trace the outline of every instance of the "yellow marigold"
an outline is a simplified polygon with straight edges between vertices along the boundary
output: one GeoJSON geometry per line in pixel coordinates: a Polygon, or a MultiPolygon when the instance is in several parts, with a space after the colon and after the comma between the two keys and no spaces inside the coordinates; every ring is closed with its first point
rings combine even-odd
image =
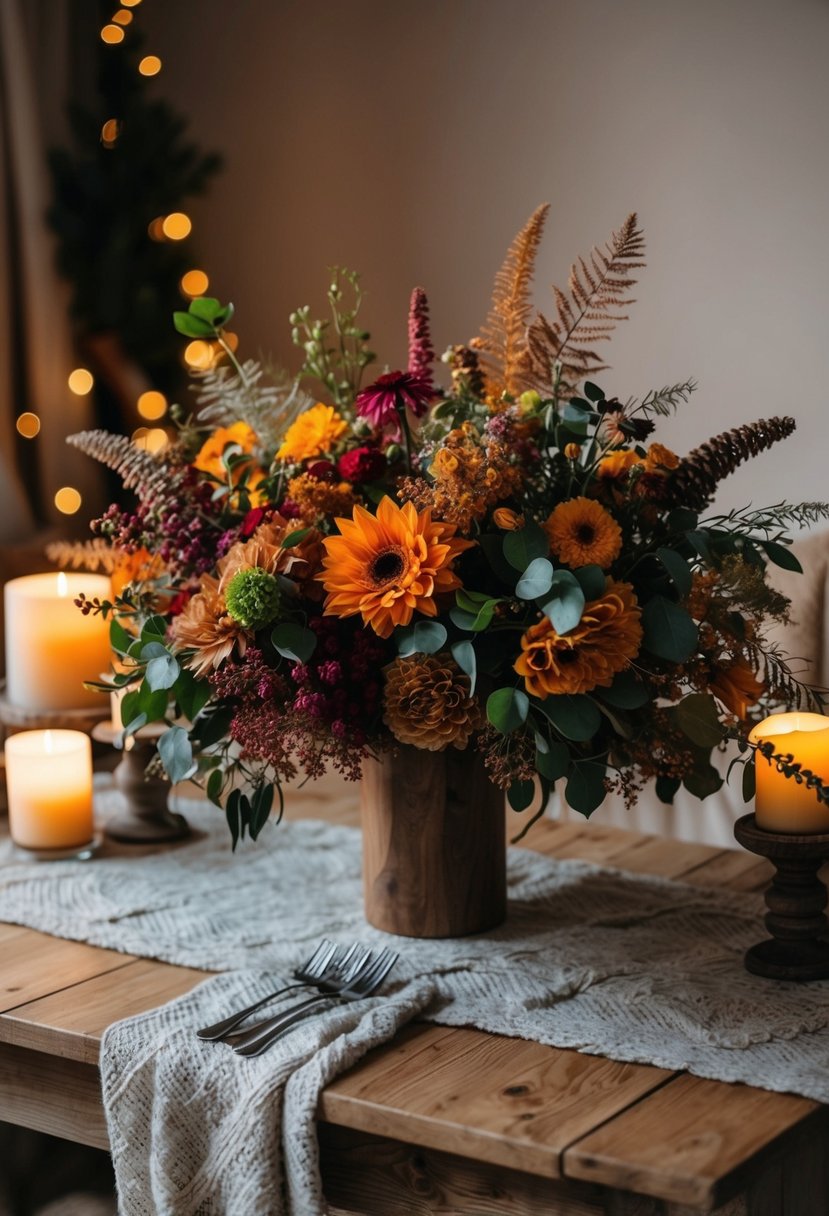
{"type": "Polygon", "coordinates": [[[726,667],[718,668],[710,684],[710,690],[732,714],[742,719],[746,718],[749,707],[757,703],[765,691],[765,685],[757,679],[754,671],[744,659],[738,658],[726,667]]]}
{"type": "Polygon", "coordinates": [[[325,550],[323,584],[328,593],[325,603],[326,614],[344,617],[360,614],[381,638],[389,638],[395,626],[408,625],[416,611],[431,617],[437,616],[436,595],[456,590],[462,584],[451,568],[452,561],[473,543],[456,538],[454,526],[432,521],[430,509],[419,513],[410,502],[399,508],[389,496],[382,498],[375,517],[359,505],[354,508],[352,519],[336,519],[341,534],[324,539],[325,550]]]}
{"type": "Polygon", "coordinates": [[[510,508],[504,507],[497,507],[493,513],[493,522],[498,529],[505,531],[517,531],[525,526],[525,518],[510,508]]]}
{"type": "Polygon", "coordinates": [[[642,463],[642,459],[633,450],[625,449],[618,449],[610,452],[600,459],[596,470],[598,478],[615,479],[625,476],[636,464],[642,463]]]}
{"type": "Polygon", "coordinates": [[[238,422],[229,427],[218,427],[203,444],[193,463],[194,467],[223,481],[227,478],[227,472],[221,460],[225,448],[231,444],[238,444],[244,453],[252,453],[258,436],[245,422],[238,422]]]}
{"type": "Polygon", "coordinates": [[[306,472],[291,479],[288,484],[288,497],[299,512],[299,517],[295,524],[316,524],[326,518],[349,515],[359,500],[351,484],[345,481],[337,482],[329,482],[316,478],[306,472]]]}
{"type": "Polygon", "coordinates": [[[239,655],[244,655],[250,633],[228,614],[224,595],[220,592],[218,581],[209,576],[203,576],[200,591],[191,597],[181,614],[175,618],[171,628],[175,650],[192,652],[183,662],[198,676],[205,676],[213,669],[218,668],[236,648],[239,655]]]}
{"type": "Polygon", "coordinates": [[[408,658],[398,658],[385,670],[384,703],[384,721],[398,741],[428,751],[440,751],[452,746],[461,750],[466,747],[470,736],[481,724],[480,706],[476,698],[470,695],[468,678],[449,655],[440,654],[431,656],[418,655],[408,658]]]}
{"type": "Polygon", "coordinates": [[[300,414],[287,430],[277,456],[280,460],[302,461],[331,451],[347,429],[347,423],[332,406],[318,403],[300,414]]]}
{"type": "Polygon", "coordinates": [[[524,678],[527,692],[543,700],[550,695],[586,693],[597,687],[609,687],[617,673],[623,670],[639,651],[642,639],[641,614],[632,586],[608,579],[604,595],[599,599],[586,603],[580,623],[569,634],[559,635],[546,616],[526,631],[521,640],[522,653],[514,664],[514,670],[524,678]]]}
{"type": "Polygon", "coordinates": [[[596,501],[582,496],[559,503],[544,524],[554,555],[573,569],[589,564],[597,564],[606,570],[621,552],[622,534],[619,525],[602,505],[596,501]]]}
{"type": "Polygon", "coordinates": [[[677,468],[680,462],[678,455],[665,446],[659,443],[652,443],[646,452],[646,467],[649,471],[655,469],[661,469],[672,470],[677,468]]]}

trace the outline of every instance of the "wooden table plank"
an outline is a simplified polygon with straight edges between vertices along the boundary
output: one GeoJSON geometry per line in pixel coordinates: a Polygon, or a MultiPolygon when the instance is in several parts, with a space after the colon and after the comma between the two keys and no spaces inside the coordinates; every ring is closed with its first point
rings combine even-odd
{"type": "Polygon", "coordinates": [[[71,1060],[64,1060],[41,1052],[25,1051],[0,1042],[0,1114],[4,1121],[102,1149],[109,1148],[101,1098],[100,1079],[97,1067],[71,1060]]]}
{"type": "Polygon", "coordinates": [[[612,866],[635,873],[655,875],[667,878],[682,880],[688,872],[707,862],[712,862],[721,851],[710,846],[660,837],[645,837],[612,856],[612,866]]]}
{"type": "Polygon", "coordinates": [[[744,850],[735,848],[722,851],[683,875],[681,880],[692,885],[726,887],[736,890],[747,891],[764,889],[769,883],[775,869],[770,862],[749,853],[744,850]]]}
{"type": "Polygon", "coordinates": [[[653,1067],[612,1062],[603,1058],[471,1030],[419,1025],[406,1028],[391,1044],[372,1051],[361,1063],[327,1087],[320,1100],[320,1116],[329,1122],[552,1178],[560,1177],[560,1155],[567,1145],[667,1081],[674,1074],[653,1067]]]}
{"type": "Polygon", "coordinates": [[[78,984],[101,973],[122,968],[134,960],[134,956],[56,938],[31,930],[24,930],[13,933],[3,940],[0,970],[0,1012],[6,1011],[38,998],[78,984]]]}
{"type": "Polygon", "coordinates": [[[779,1151],[791,1136],[804,1130],[804,1121],[828,1113],[819,1103],[789,1094],[773,1093],[739,1084],[730,1085],[683,1074],[565,1149],[562,1170],[566,1177],[660,1197],[665,1200],[702,1207],[715,1206],[739,1191],[772,1145],[779,1151]]]}

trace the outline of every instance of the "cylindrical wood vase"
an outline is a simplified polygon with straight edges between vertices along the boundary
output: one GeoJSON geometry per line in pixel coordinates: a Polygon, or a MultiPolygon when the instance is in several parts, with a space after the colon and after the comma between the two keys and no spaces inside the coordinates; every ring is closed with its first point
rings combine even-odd
{"type": "Polygon", "coordinates": [[[498,926],[506,917],[506,830],[503,792],[488,781],[481,756],[474,750],[429,752],[402,745],[396,753],[365,762],[361,786],[365,915],[372,925],[394,934],[423,938],[440,938],[471,935],[498,926]]]}

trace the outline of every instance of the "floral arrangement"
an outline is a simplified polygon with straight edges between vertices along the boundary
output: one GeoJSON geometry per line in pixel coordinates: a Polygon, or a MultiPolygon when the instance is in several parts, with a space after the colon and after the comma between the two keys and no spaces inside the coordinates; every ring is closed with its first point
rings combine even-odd
{"type": "Polygon", "coordinates": [[[227,814],[233,837],[258,835],[286,781],[333,767],[357,780],[364,758],[398,747],[475,749],[515,810],[542,812],[555,785],[570,806],[588,816],[613,789],[632,801],[650,780],[666,803],[682,785],[701,799],[723,784],[711,754],[729,734],[741,739],[745,789],[750,795],[753,752],[744,740],[748,726],[775,705],[820,701],[820,694],[802,684],[763,629],[786,618],[788,601],[766,581],[767,562],[798,570],[785,528],[826,517],[829,508],[818,502],[706,515],[720,480],[795,429],[792,418],[776,417],[729,430],[682,457],[652,438],[657,421],[685,402],[696,386],[690,380],[622,400],[598,385],[606,369],[597,348],[623,316],[645,248],[635,215],[572,269],[567,289],[555,289],[555,314],[531,316],[531,277],[547,211],[543,205],[517,236],[497,277],[491,311],[479,338],[435,358],[425,292],[415,289],[408,314],[409,363],[363,384],[374,357],[360,319],[360,281],[347,271],[333,271],[327,320],[300,308],[289,318],[303,364],[294,381],[237,358],[226,330],[233,308],[202,297],[174,317],[179,333],[205,343],[213,366],[196,374],[196,416],[175,409],[176,436],[159,455],[138,449],[125,437],[90,431],[69,440],[117,471],[136,502],[112,507],[93,526],[96,540],[54,552],[65,563],[93,562],[113,571],[113,600],[80,604],[110,617],[125,731],[164,720],[157,751],[171,781],[192,777],[227,814]]]}

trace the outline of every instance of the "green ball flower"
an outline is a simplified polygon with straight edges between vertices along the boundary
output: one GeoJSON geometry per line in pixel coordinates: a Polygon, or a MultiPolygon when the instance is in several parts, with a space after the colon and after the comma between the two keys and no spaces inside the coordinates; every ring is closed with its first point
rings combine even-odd
{"type": "Polygon", "coordinates": [[[274,575],[256,566],[236,572],[226,588],[226,602],[229,615],[245,628],[256,630],[263,628],[275,619],[279,612],[281,596],[278,580],[274,575]]]}

